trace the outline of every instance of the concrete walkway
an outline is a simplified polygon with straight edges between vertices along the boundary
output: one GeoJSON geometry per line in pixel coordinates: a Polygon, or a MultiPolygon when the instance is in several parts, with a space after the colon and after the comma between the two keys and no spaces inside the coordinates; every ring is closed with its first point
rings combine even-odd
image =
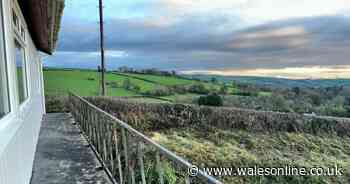
{"type": "Polygon", "coordinates": [[[108,178],[104,170],[99,170],[97,169],[100,165],[93,152],[87,145],[86,141],[81,135],[78,128],[72,124],[74,121],[69,114],[59,113],[46,115],[42,124],[35,159],[33,174],[31,184],[100,184],[111,183],[108,178]]]}

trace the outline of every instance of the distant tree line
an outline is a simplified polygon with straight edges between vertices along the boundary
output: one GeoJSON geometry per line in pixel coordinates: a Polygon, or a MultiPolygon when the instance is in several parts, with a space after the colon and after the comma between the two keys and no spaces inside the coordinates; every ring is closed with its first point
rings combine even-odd
{"type": "MultiPolygon", "coordinates": [[[[122,87],[126,89],[140,94],[159,97],[164,96],[169,96],[177,94],[197,94],[202,96],[187,102],[202,105],[221,106],[221,105],[260,110],[287,112],[291,112],[303,114],[309,114],[344,117],[350,117],[350,87],[341,85],[330,87],[303,87],[281,88],[262,86],[234,81],[230,82],[221,82],[214,77],[207,81],[199,81],[189,85],[184,85],[164,86],[160,85],[151,90],[145,91],[141,91],[140,87],[131,83],[129,78],[127,79],[118,85],[118,84],[111,82],[110,86],[118,87],[122,87]],[[262,96],[260,92],[267,92],[272,95],[262,96]],[[228,90],[230,87],[236,90],[233,91],[228,90]],[[206,83],[216,84],[214,85],[207,85],[206,83]]],[[[162,75],[167,76],[177,76],[176,72],[160,71],[156,69],[150,69],[136,70],[132,68],[124,67],[120,67],[118,71],[123,72],[142,74],[162,75]]]]}
{"type": "Polygon", "coordinates": [[[254,85],[242,87],[240,84],[239,91],[235,93],[238,96],[225,97],[225,105],[258,110],[262,110],[286,112],[291,112],[305,114],[323,115],[327,116],[350,117],[350,87],[346,86],[320,87],[317,88],[313,87],[274,88],[269,89],[263,89],[266,91],[271,91],[272,95],[268,96],[261,96],[257,94],[261,88],[254,89],[254,85]]]}
{"type": "Polygon", "coordinates": [[[119,72],[126,73],[144,74],[156,75],[165,76],[178,76],[176,72],[177,71],[165,71],[159,70],[155,68],[147,69],[135,69],[131,67],[123,66],[121,67],[119,67],[117,71],[119,72]]]}

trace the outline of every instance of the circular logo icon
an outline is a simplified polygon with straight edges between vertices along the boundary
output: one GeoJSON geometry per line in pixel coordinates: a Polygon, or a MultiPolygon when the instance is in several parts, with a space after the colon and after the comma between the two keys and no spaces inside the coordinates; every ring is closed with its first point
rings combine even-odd
{"type": "Polygon", "coordinates": [[[194,177],[198,175],[199,170],[197,166],[192,165],[192,166],[188,168],[188,172],[189,176],[190,176],[194,177]]]}

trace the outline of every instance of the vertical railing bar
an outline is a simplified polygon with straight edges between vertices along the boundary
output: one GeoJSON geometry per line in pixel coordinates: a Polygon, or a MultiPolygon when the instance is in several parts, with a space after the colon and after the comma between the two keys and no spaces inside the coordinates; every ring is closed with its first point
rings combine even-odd
{"type": "Polygon", "coordinates": [[[72,107],[71,111],[73,111],[75,115],[76,120],[79,121],[76,123],[80,123],[81,119],[81,113],[78,113],[79,109],[79,107],[76,102],[76,100],[72,95],[70,96],[71,100],[70,100],[72,103],[72,107]]]}
{"type": "Polygon", "coordinates": [[[113,174],[114,168],[114,161],[113,150],[113,146],[112,142],[113,140],[112,133],[113,133],[111,128],[109,120],[108,119],[107,129],[108,133],[107,146],[108,151],[107,152],[110,170],[111,170],[113,174]]]}
{"type": "Polygon", "coordinates": [[[132,184],[136,184],[135,177],[135,173],[133,168],[132,170],[132,166],[130,166],[131,168],[130,167],[131,178],[131,182],[132,184]]]}
{"type": "Polygon", "coordinates": [[[89,123],[88,128],[89,126],[89,133],[88,131],[89,135],[88,133],[89,136],[90,144],[94,145],[93,144],[93,135],[92,133],[93,129],[94,117],[94,113],[90,113],[89,116],[89,123]]]}
{"type": "Polygon", "coordinates": [[[87,119],[86,121],[87,110],[87,106],[84,104],[82,104],[83,113],[82,122],[82,131],[85,131],[85,127],[86,123],[87,119]]]}
{"type": "Polygon", "coordinates": [[[106,159],[105,156],[106,155],[105,152],[105,147],[106,133],[104,129],[105,129],[104,122],[105,124],[104,120],[104,116],[102,114],[101,117],[101,123],[100,121],[101,129],[101,142],[102,140],[101,145],[101,156],[105,162],[106,159]]]}
{"type": "Polygon", "coordinates": [[[84,111],[83,107],[84,108],[82,103],[81,103],[77,105],[77,108],[80,110],[76,110],[79,112],[80,116],[79,125],[82,130],[84,118],[85,113],[84,112],[84,111]]]}
{"type": "Polygon", "coordinates": [[[90,116],[92,109],[91,109],[86,106],[85,107],[86,111],[86,115],[85,116],[86,120],[84,126],[84,128],[83,129],[85,134],[88,135],[87,132],[87,128],[90,120],[90,116]]]}
{"type": "Polygon", "coordinates": [[[75,104],[74,107],[78,117],[80,118],[78,120],[79,122],[80,125],[82,120],[81,105],[82,107],[81,103],[78,103],[77,100],[74,100],[75,104]]]}
{"type": "Polygon", "coordinates": [[[95,147],[96,145],[96,141],[95,126],[95,121],[96,123],[95,118],[95,114],[94,112],[91,116],[92,121],[91,125],[91,129],[92,137],[91,136],[92,143],[95,147]]]}
{"type": "Polygon", "coordinates": [[[144,167],[143,154],[143,145],[142,141],[139,141],[138,144],[138,158],[139,164],[141,175],[142,184],[146,184],[146,180],[144,167]]]}
{"type": "Polygon", "coordinates": [[[161,162],[160,157],[160,153],[157,149],[156,154],[156,165],[159,177],[159,182],[160,184],[164,184],[163,171],[162,163],[161,162]]]}
{"type": "Polygon", "coordinates": [[[103,136],[104,134],[103,145],[103,150],[104,160],[106,163],[108,159],[107,152],[107,143],[108,135],[107,131],[105,118],[103,118],[104,120],[102,124],[102,129],[104,133],[103,136]]]}
{"type": "Polygon", "coordinates": [[[98,143],[99,139],[98,124],[98,117],[97,113],[94,113],[93,117],[94,125],[95,139],[95,144],[94,144],[96,149],[98,149],[98,147],[99,145],[98,146],[99,141],[98,143]]]}
{"type": "Polygon", "coordinates": [[[121,184],[123,184],[123,177],[122,166],[120,156],[119,148],[118,139],[117,129],[118,128],[114,127],[114,142],[115,146],[116,150],[115,148],[115,153],[117,158],[119,175],[119,180],[121,184]]]}
{"type": "Polygon", "coordinates": [[[81,128],[82,131],[83,129],[83,128],[85,120],[85,113],[86,115],[85,111],[84,104],[80,104],[79,110],[80,109],[79,111],[81,112],[82,116],[81,116],[79,124],[81,128]]]}
{"type": "Polygon", "coordinates": [[[82,131],[84,129],[84,125],[86,121],[85,116],[86,118],[86,108],[87,108],[85,104],[81,103],[83,104],[81,104],[82,108],[81,107],[83,114],[81,122],[82,131]]]}
{"type": "Polygon", "coordinates": [[[103,122],[102,121],[102,116],[103,115],[99,114],[99,121],[98,123],[100,135],[100,144],[99,142],[100,146],[99,150],[102,160],[103,158],[103,133],[104,133],[102,129],[103,122]]]}
{"type": "Polygon", "coordinates": [[[185,180],[185,184],[191,184],[190,177],[186,174],[185,180]]]}
{"type": "Polygon", "coordinates": [[[125,166],[125,178],[129,178],[129,162],[128,155],[127,140],[126,132],[124,128],[122,128],[122,141],[124,154],[125,166]]]}
{"type": "Polygon", "coordinates": [[[88,128],[90,123],[91,112],[92,110],[91,109],[87,107],[86,110],[87,108],[86,121],[84,129],[85,136],[86,134],[88,139],[89,139],[88,136],[89,136],[88,132],[88,128]]]}
{"type": "Polygon", "coordinates": [[[96,139],[96,143],[95,147],[98,152],[100,148],[100,138],[99,123],[99,114],[97,113],[95,115],[94,113],[95,125],[96,139]]]}
{"type": "Polygon", "coordinates": [[[108,124],[108,131],[109,135],[108,138],[109,142],[108,140],[109,146],[108,144],[109,152],[110,166],[111,172],[114,176],[116,175],[115,171],[115,167],[114,165],[115,159],[113,155],[113,126],[109,124],[111,122],[108,120],[109,123],[108,124]]]}
{"type": "Polygon", "coordinates": [[[76,110],[74,110],[76,114],[76,115],[78,118],[78,124],[81,125],[82,117],[81,108],[81,104],[77,104],[76,100],[74,100],[75,102],[74,101],[75,104],[73,108],[76,110]]]}
{"type": "Polygon", "coordinates": [[[86,122],[85,122],[83,131],[88,137],[88,126],[90,122],[90,115],[92,110],[90,108],[86,107],[86,112],[87,110],[86,115],[86,122]]]}
{"type": "Polygon", "coordinates": [[[129,169],[131,177],[131,183],[134,184],[135,184],[135,174],[134,169],[135,163],[135,159],[131,158],[130,158],[133,154],[132,148],[133,144],[132,146],[133,140],[132,142],[132,137],[129,133],[126,135],[127,139],[127,144],[128,154],[130,155],[129,160],[130,160],[129,169]]]}
{"type": "Polygon", "coordinates": [[[106,123],[105,126],[106,142],[106,161],[109,165],[110,163],[110,143],[109,145],[110,141],[110,134],[111,136],[110,132],[111,133],[109,129],[109,122],[107,116],[105,119],[106,123]]]}
{"type": "Polygon", "coordinates": [[[74,103],[75,103],[74,108],[76,112],[78,117],[78,122],[80,126],[81,124],[82,119],[81,106],[82,108],[82,103],[78,103],[76,99],[75,98],[74,103]]]}
{"type": "Polygon", "coordinates": [[[87,105],[84,105],[84,109],[85,113],[84,117],[83,130],[85,132],[86,132],[86,128],[88,121],[89,110],[90,110],[87,105]]]}

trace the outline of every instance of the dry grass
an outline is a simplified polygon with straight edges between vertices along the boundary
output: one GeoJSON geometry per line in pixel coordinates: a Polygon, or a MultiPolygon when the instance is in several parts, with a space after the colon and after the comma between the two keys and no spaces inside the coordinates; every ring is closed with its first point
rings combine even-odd
{"type": "Polygon", "coordinates": [[[239,109],[213,108],[183,105],[165,104],[133,103],[123,100],[113,100],[109,98],[89,98],[91,101],[137,129],[144,132],[158,142],[198,166],[219,167],[283,167],[287,166],[298,167],[320,167],[324,168],[337,166],[343,169],[343,176],[279,176],[251,177],[227,177],[221,178],[227,183],[267,183],[294,183],[307,184],[350,183],[350,138],[348,134],[348,122],[344,120],[339,120],[343,128],[337,126],[337,120],[324,118],[317,118],[306,121],[301,115],[266,112],[261,112],[239,109]]]}
{"type": "Polygon", "coordinates": [[[250,177],[227,177],[221,178],[227,183],[264,183],[268,184],[273,183],[350,183],[350,137],[342,138],[328,135],[320,136],[298,133],[275,133],[271,134],[257,133],[251,133],[239,130],[235,131],[226,131],[218,129],[213,129],[209,132],[203,132],[197,129],[173,129],[154,132],[152,138],[178,154],[186,158],[195,164],[200,166],[213,167],[252,167],[256,166],[263,167],[283,167],[287,165],[295,167],[304,167],[308,168],[315,167],[320,167],[324,168],[337,166],[343,169],[345,175],[341,176],[308,176],[304,177],[300,176],[250,177]]]}

